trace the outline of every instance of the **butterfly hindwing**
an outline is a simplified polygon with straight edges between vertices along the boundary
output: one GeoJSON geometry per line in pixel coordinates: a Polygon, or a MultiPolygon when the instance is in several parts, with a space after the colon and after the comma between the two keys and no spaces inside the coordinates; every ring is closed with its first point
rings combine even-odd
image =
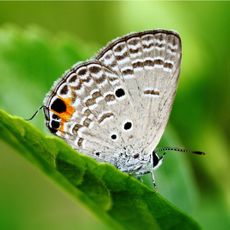
{"type": "Polygon", "coordinates": [[[50,118],[47,125],[50,126],[53,121],[53,115],[59,116],[60,124],[55,134],[61,137],[76,149],[89,155],[100,154],[102,158],[105,153],[114,152],[115,149],[120,147],[121,133],[117,128],[122,125],[122,121],[126,119],[131,111],[123,109],[129,107],[129,101],[125,95],[127,91],[125,86],[121,79],[112,71],[96,60],[93,60],[86,63],[77,65],[71,70],[65,74],[61,81],[56,83],[52,90],[53,93],[48,95],[45,100],[45,105],[50,108],[49,114],[50,118]],[[71,109],[59,114],[52,106],[56,101],[60,99],[68,104],[71,109]],[[112,135],[116,135],[115,139],[111,138],[112,135]],[[68,118],[68,112],[70,115],[68,118]]]}

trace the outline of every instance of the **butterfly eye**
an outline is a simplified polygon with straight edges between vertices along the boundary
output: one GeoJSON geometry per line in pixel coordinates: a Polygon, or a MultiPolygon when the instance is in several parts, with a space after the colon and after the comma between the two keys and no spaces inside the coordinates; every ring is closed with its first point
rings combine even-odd
{"type": "Polygon", "coordinates": [[[153,161],[153,168],[155,168],[158,164],[160,160],[159,159],[158,155],[153,151],[152,155],[153,161]]]}

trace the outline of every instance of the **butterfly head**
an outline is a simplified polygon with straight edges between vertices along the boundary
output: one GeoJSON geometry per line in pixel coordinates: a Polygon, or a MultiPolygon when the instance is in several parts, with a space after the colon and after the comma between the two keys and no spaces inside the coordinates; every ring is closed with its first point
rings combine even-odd
{"type": "Polygon", "coordinates": [[[178,147],[163,147],[159,148],[156,148],[152,153],[151,157],[152,165],[154,170],[156,169],[162,164],[164,157],[168,151],[185,152],[186,152],[198,155],[205,155],[205,153],[201,151],[194,151],[178,147]]]}
{"type": "Polygon", "coordinates": [[[151,157],[151,161],[153,169],[154,170],[155,170],[162,164],[163,160],[163,156],[159,156],[156,151],[153,151],[151,157]]]}

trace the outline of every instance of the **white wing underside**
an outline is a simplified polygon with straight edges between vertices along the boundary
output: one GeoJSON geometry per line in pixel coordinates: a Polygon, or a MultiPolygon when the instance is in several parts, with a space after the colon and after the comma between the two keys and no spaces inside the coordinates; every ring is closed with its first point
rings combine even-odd
{"type": "MultiPolygon", "coordinates": [[[[96,158],[100,155],[99,159],[113,163],[122,151],[129,151],[132,156],[137,153],[148,154],[154,150],[162,135],[168,120],[177,87],[181,57],[181,45],[179,36],[173,32],[160,30],[156,30],[139,33],[131,34],[117,39],[110,43],[103,49],[99,53],[96,57],[89,61],[84,63],[78,64],[68,71],[62,79],[57,82],[53,88],[54,92],[64,98],[75,97],[73,104],[75,111],[71,119],[64,124],[64,131],[58,131],[56,134],[64,139],[74,148],[81,152],[96,158]],[[124,130],[124,125],[127,121],[132,123],[132,128],[128,130],[124,130]],[[122,89],[125,94],[118,97],[116,93],[118,89],[122,89]],[[60,93],[65,86],[68,90],[64,94],[60,93]],[[111,137],[114,133],[118,137],[115,141],[111,137]]],[[[51,103],[52,99],[48,94],[44,104],[51,103]]]]}

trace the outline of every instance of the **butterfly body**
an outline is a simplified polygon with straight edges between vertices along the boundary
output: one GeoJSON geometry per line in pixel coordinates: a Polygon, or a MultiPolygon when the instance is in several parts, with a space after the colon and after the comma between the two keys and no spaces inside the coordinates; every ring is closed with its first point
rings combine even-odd
{"type": "Polygon", "coordinates": [[[157,165],[153,153],[162,135],[168,120],[177,87],[181,57],[181,44],[179,35],[174,32],[162,30],[152,30],[138,33],[133,33],[114,40],[99,52],[97,56],[86,62],[77,64],[63,75],[54,85],[44,101],[44,110],[47,126],[51,132],[62,138],[75,149],[100,161],[111,163],[122,171],[132,174],[138,175],[150,172],[157,165]]]}

